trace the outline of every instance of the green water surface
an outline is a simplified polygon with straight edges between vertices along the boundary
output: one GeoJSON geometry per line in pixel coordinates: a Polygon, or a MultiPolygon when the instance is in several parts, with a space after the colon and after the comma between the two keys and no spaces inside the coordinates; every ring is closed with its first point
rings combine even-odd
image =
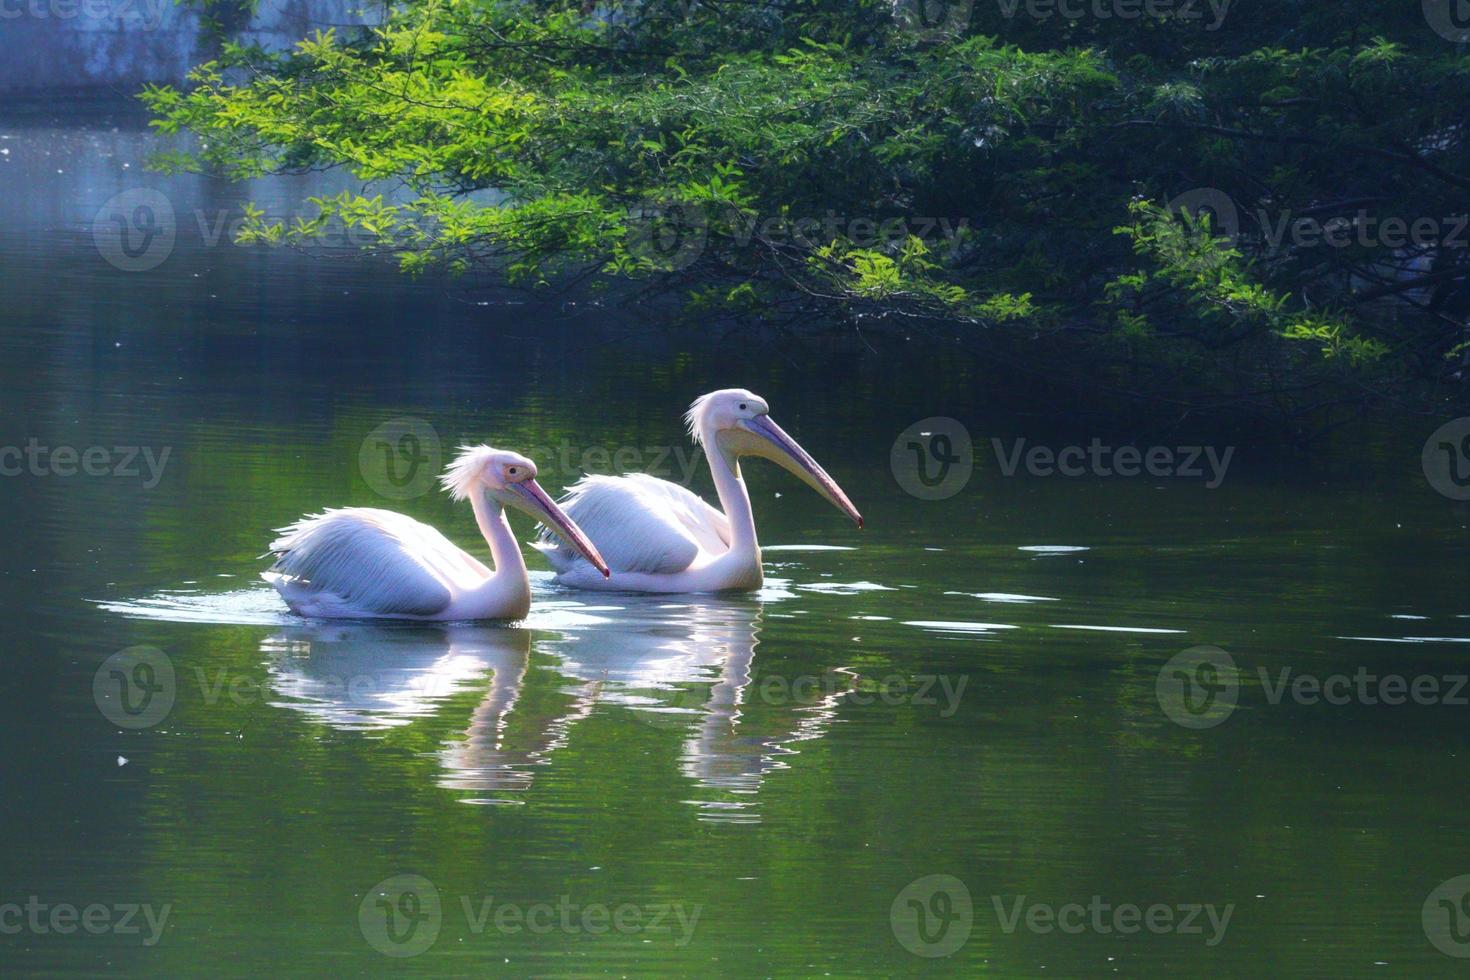
{"type": "Polygon", "coordinates": [[[289,215],[344,180],[330,175],[237,185],[145,173],[148,138],[127,119],[57,125],[43,109],[0,124],[0,446],[53,454],[0,479],[0,653],[8,669],[0,791],[0,967],[6,974],[295,975],[887,975],[1450,975],[1466,952],[1454,878],[1470,872],[1470,822],[1464,764],[1470,709],[1447,695],[1470,666],[1466,504],[1437,492],[1420,467],[1424,440],[1445,418],[1352,428],[1307,449],[1105,423],[1033,378],[1025,400],[1001,396],[1011,372],[923,342],[811,340],[658,328],[594,300],[513,295],[470,283],[404,279],[391,266],[338,253],[241,248],[213,235],[251,197],[289,215]],[[862,531],[774,465],[747,463],[768,583],[758,596],[646,597],[561,591],[532,554],[535,611],[523,624],[379,625],[296,620],[258,577],[272,529],[328,505],[388,506],[430,523],[482,555],[471,514],[427,484],[462,441],[533,451],[553,492],[589,469],[653,469],[713,498],[679,417],[693,396],[723,385],[749,386],[845,488],[867,520],[862,531]],[[1232,454],[1224,477],[1006,474],[1015,439],[1042,446],[1204,446],[1232,454]],[[1332,703],[1278,692],[1284,677],[1431,676],[1446,696],[1431,704],[1332,703]],[[952,418],[971,437],[973,473],[945,500],[911,492],[920,462],[938,480],[932,433],[899,437],[927,417],[952,418]],[[96,932],[51,916],[56,906],[95,907],[96,932]],[[1225,669],[1173,660],[1201,645],[1224,651],[1225,669]],[[138,188],[157,190],[173,213],[137,213],[138,188]],[[174,236],[158,264],[150,262],[148,231],[174,236]]]}

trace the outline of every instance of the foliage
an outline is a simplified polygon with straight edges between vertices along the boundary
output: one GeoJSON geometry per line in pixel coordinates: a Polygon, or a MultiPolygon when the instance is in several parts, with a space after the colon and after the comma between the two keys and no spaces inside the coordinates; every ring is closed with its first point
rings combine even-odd
{"type": "MultiPolygon", "coordinates": [[[[980,339],[1005,330],[1066,337],[1073,352],[1118,351],[1215,372],[1225,360],[1245,379],[1295,377],[1305,389],[1324,379],[1357,388],[1390,380],[1458,378],[1466,340],[1470,149],[1465,135],[1470,56],[1428,24],[1421,10],[1352,0],[1321,10],[1285,5],[1180,5],[1152,17],[1127,4],[1082,5],[1071,22],[1038,3],[976,4],[955,32],[918,31],[885,0],[648,0],[587,5],[559,0],[412,0],[371,32],[315,34],[285,56],[227,46],[219,60],[197,67],[188,89],[150,88],[144,94],[162,133],[198,133],[197,151],[160,155],[165,168],[206,168],[232,177],[345,166],[372,188],[319,201],[320,221],[344,220],[415,272],[437,264],[458,270],[488,265],[518,283],[546,287],[637,281],[636,297],[679,296],[688,315],[752,318],[779,325],[918,323],[980,339]],[[1214,203],[1221,228],[1177,211],[1180,199],[1214,203]]],[[[242,234],[266,243],[306,242],[322,226],[308,219],[285,225],[256,212],[242,234]]]]}

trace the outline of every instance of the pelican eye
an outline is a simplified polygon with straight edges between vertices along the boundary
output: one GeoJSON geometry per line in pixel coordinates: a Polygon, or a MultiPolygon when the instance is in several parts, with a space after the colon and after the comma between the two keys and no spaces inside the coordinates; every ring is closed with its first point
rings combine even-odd
{"type": "Polygon", "coordinates": [[[747,404],[743,402],[739,404],[739,409],[743,411],[747,409],[747,404]]]}
{"type": "Polygon", "coordinates": [[[516,467],[512,466],[508,470],[509,475],[516,475],[518,471],[516,467]]]}

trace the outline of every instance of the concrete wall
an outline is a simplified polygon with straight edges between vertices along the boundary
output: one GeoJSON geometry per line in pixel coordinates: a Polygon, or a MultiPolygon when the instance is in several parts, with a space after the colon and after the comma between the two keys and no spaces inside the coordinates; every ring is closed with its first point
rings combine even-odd
{"type": "MultiPolygon", "coordinates": [[[[180,83],[191,66],[214,56],[215,49],[201,28],[195,6],[181,7],[172,0],[0,0],[0,93],[36,93],[56,91],[133,93],[144,82],[180,83]]],[[[284,49],[318,29],[360,25],[378,20],[383,6],[370,0],[260,0],[259,9],[233,37],[242,42],[255,41],[272,50],[284,49]]]]}

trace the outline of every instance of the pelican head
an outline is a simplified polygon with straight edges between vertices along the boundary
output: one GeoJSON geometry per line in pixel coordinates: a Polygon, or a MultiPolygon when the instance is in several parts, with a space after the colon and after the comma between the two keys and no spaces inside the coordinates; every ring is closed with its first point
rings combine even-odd
{"type": "Polygon", "coordinates": [[[454,500],[463,501],[479,491],[503,506],[513,508],[534,518],[562,538],[606,578],[610,576],[609,568],[596,548],[578,526],[536,482],[537,468],[532,460],[517,453],[482,445],[461,447],[460,453],[439,479],[454,500]]]}
{"type": "Polygon", "coordinates": [[[770,418],[768,402],[746,389],[733,388],[716,391],[700,397],[691,405],[686,417],[691,436],[707,450],[713,447],[722,453],[733,468],[738,468],[738,459],[743,456],[756,456],[772,460],[796,476],[854,521],[860,529],[863,525],[862,517],[839,486],[805,450],[770,418]]]}

